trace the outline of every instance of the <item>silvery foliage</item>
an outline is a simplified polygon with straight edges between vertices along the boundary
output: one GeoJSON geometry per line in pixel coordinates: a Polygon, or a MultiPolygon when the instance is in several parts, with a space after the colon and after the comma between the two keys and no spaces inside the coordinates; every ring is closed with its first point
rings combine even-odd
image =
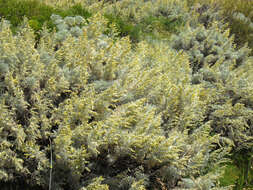
{"type": "Polygon", "coordinates": [[[57,30],[56,37],[56,41],[60,42],[64,41],[68,36],[78,37],[77,38],[83,34],[82,30],[83,26],[86,22],[84,18],[80,16],[73,16],[75,17],[68,16],[64,18],[61,17],[61,16],[53,14],[51,17],[51,19],[56,26],[57,30]]]}
{"type": "Polygon", "coordinates": [[[205,179],[200,181],[199,179],[195,180],[194,180],[190,178],[182,178],[180,182],[180,186],[184,189],[211,189],[215,187],[215,184],[209,179],[205,179]]]}
{"type": "MultiPolygon", "coordinates": [[[[72,17],[68,16],[63,19],[61,16],[53,14],[51,17],[51,18],[53,22],[56,26],[57,31],[55,35],[55,38],[56,42],[62,42],[68,38],[69,36],[77,38],[83,35],[83,30],[85,30],[88,28],[87,24],[85,20],[82,16],[76,16],[72,17]]],[[[108,47],[108,43],[107,42],[109,39],[110,38],[106,35],[103,34],[99,36],[96,41],[97,43],[97,47],[100,49],[104,49],[108,47]]],[[[91,39],[93,34],[87,33],[89,39],[91,39]]],[[[43,55],[43,59],[48,59],[48,57],[47,55],[43,55]]]]}
{"type": "MultiPolygon", "coordinates": [[[[202,4],[196,4],[196,5],[191,7],[191,12],[187,20],[190,22],[190,26],[192,27],[196,27],[200,24],[204,25],[206,28],[212,23],[215,21],[222,21],[223,19],[221,16],[221,12],[218,11],[220,10],[216,7],[211,8],[209,5],[205,4],[201,5],[202,4]],[[199,15],[197,17],[193,16],[195,15],[199,15]]],[[[219,22],[218,24],[220,28],[224,27],[224,26],[223,22],[219,22]]]]}
{"type": "Polygon", "coordinates": [[[198,18],[194,18],[189,21],[189,25],[177,35],[172,36],[170,43],[171,47],[177,51],[182,50],[188,54],[192,69],[193,74],[197,75],[205,67],[211,67],[218,63],[222,62],[228,65],[234,64],[236,68],[237,67],[243,64],[243,63],[247,58],[250,52],[250,51],[246,46],[240,49],[236,49],[233,42],[233,38],[228,35],[229,34],[227,30],[225,30],[226,26],[222,21],[216,19],[220,19],[217,15],[214,17],[211,11],[206,7],[196,9],[200,14],[198,18]]]}
{"type": "MultiPolygon", "coordinates": [[[[13,58],[9,57],[5,57],[5,58],[0,59],[0,76],[3,75],[5,75],[10,69],[12,61],[13,62],[14,62],[13,58]]],[[[0,18],[0,32],[6,29],[6,28],[10,28],[11,24],[10,21],[3,19],[1,21],[1,16],[0,18]]],[[[1,47],[0,50],[1,52],[1,47]]]]}
{"type": "Polygon", "coordinates": [[[4,60],[0,60],[0,74],[5,73],[7,73],[9,70],[9,65],[5,63],[5,61],[4,60]]]}
{"type": "Polygon", "coordinates": [[[246,17],[243,13],[239,12],[236,12],[232,15],[233,19],[234,19],[242,23],[247,24],[252,31],[253,31],[253,23],[250,18],[246,17]]]}
{"type": "Polygon", "coordinates": [[[11,22],[9,20],[3,19],[0,15],[0,22],[1,20],[0,24],[1,22],[0,29],[0,30],[4,30],[3,29],[11,26],[11,22]]]}
{"type": "Polygon", "coordinates": [[[196,28],[189,27],[178,35],[172,37],[171,44],[172,47],[177,50],[181,50],[186,51],[189,57],[194,74],[206,64],[212,66],[219,60],[223,58],[224,60],[235,59],[239,65],[244,56],[242,52],[233,50],[233,45],[230,39],[225,37],[226,36],[216,29],[216,25],[206,30],[204,26],[200,26],[196,28]]]}

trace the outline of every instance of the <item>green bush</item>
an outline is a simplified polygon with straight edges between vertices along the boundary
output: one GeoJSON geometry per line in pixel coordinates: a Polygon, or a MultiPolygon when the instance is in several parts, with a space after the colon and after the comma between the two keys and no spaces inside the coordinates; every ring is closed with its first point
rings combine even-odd
{"type": "Polygon", "coordinates": [[[62,9],[58,9],[55,13],[54,11],[54,14],[58,14],[63,17],[70,16],[81,16],[85,19],[88,19],[92,14],[80,4],[76,4],[66,9],[60,10],[62,9]]]}

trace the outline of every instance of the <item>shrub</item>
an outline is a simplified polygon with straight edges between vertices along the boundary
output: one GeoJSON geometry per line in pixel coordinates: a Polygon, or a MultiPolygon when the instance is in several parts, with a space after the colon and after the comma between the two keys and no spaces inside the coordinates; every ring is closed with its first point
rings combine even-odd
{"type": "MultiPolygon", "coordinates": [[[[233,39],[220,18],[220,13],[206,5],[195,6],[193,10],[195,17],[187,18],[189,14],[184,1],[135,1],[127,0],[111,2],[91,0],[84,3],[92,5],[87,10],[95,10],[102,6],[101,14],[95,14],[90,18],[89,12],[82,8],[83,4],[67,7],[62,10],[44,5],[50,18],[49,23],[58,29],[52,31],[45,27],[40,32],[40,38],[36,39],[32,29],[41,30],[40,20],[35,17],[17,25],[16,33],[12,33],[10,23],[3,19],[0,24],[0,159],[0,181],[3,188],[24,188],[45,189],[52,179],[52,189],[158,189],[218,189],[222,168],[228,161],[227,157],[232,153],[233,160],[242,163],[244,167],[239,171],[241,176],[236,179],[239,187],[252,182],[251,160],[253,136],[252,125],[253,112],[252,85],[252,58],[248,57],[249,49],[245,47],[236,49],[233,39]],[[141,42],[140,36],[144,31],[155,33],[156,30],[175,34],[170,41],[171,47],[160,41],[150,44],[145,42],[137,43],[133,49],[128,36],[141,42]],[[182,32],[177,31],[188,21],[182,32]]],[[[21,4],[15,4],[19,10],[21,4]]],[[[227,180],[223,178],[223,186],[227,180]]]]}
{"type": "MultiPolygon", "coordinates": [[[[251,86],[247,86],[247,79],[236,73],[241,72],[239,73],[247,72],[244,68],[252,68],[248,65],[253,61],[249,56],[250,50],[246,47],[237,50],[233,44],[233,38],[229,37],[229,31],[224,29],[224,25],[214,22],[210,25],[206,26],[200,25],[198,26],[191,23],[187,28],[178,35],[174,35],[171,39],[171,46],[178,51],[182,50],[188,54],[192,70],[192,84],[205,84],[206,88],[214,89],[214,93],[218,93],[212,98],[219,98],[216,100],[219,105],[211,104],[213,108],[211,109],[215,115],[215,122],[219,122],[213,126],[216,133],[221,134],[232,139],[237,145],[238,150],[242,148],[246,148],[242,142],[247,138],[251,138],[252,134],[244,128],[243,124],[240,125],[241,129],[237,126],[233,129],[233,133],[231,127],[233,122],[228,119],[226,115],[222,115],[221,112],[228,112],[233,115],[237,115],[247,120],[248,116],[251,115],[251,109],[247,109],[251,104],[247,93],[241,94],[243,89],[251,90],[251,86]],[[226,119],[231,126],[223,131],[222,127],[226,119]],[[239,104],[238,102],[243,96],[246,100],[239,104]],[[240,131],[235,133],[239,128],[240,131]]],[[[208,122],[210,118],[210,112],[208,118],[208,122]]]]}
{"type": "Polygon", "coordinates": [[[227,0],[225,1],[219,2],[221,7],[222,7],[223,13],[226,17],[229,23],[229,25],[231,29],[232,34],[235,34],[235,42],[241,46],[245,44],[246,43],[248,43],[249,47],[253,48],[252,31],[253,33],[253,2],[249,0],[242,1],[242,0],[237,1],[233,0],[232,2],[227,0]]]}
{"type": "MultiPolygon", "coordinates": [[[[253,166],[250,160],[252,153],[252,123],[251,119],[252,115],[252,101],[251,94],[252,88],[250,84],[252,79],[246,73],[251,72],[252,58],[249,58],[250,50],[246,46],[242,48],[236,48],[232,37],[229,37],[229,30],[225,30],[226,26],[219,19],[219,14],[211,14],[210,9],[208,12],[208,6],[204,5],[194,9],[200,14],[192,20],[191,20],[187,28],[178,35],[174,35],[171,39],[171,46],[178,51],[182,50],[188,54],[193,73],[192,80],[192,84],[204,84],[205,88],[212,89],[213,93],[209,92],[212,100],[208,106],[209,107],[205,117],[205,121],[210,121],[213,133],[218,134],[233,144],[233,149],[232,154],[241,155],[244,159],[244,165],[240,164],[236,165],[239,169],[241,178],[236,179],[236,188],[241,188],[247,184],[252,180],[248,175],[252,172],[249,166],[253,166]]],[[[237,158],[233,155],[231,158],[235,161],[237,158]]],[[[221,181],[227,181],[223,177],[221,181]]]]}
{"type": "Polygon", "coordinates": [[[0,93],[1,106],[0,127],[1,133],[0,180],[14,183],[21,180],[30,185],[38,186],[44,189],[48,186],[51,156],[51,147],[53,164],[52,189],[92,189],[96,188],[111,189],[152,189],[156,187],[163,188],[211,188],[218,187],[217,180],[219,173],[219,164],[227,160],[223,157],[228,154],[229,148],[216,146],[219,141],[219,136],[211,133],[210,122],[203,122],[206,105],[210,99],[207,91],[200,85],[191,85],[191,70],[186,55],[175,52],[163,43],[152,46],[141,42],[135,50],[131,50],[131,45],[128,38],[117,39],[104,34],[108,22],[96,14],[83,29],[83,36],[69,36],[62,41],[57,52],[55,49],[58,33],[43,29],[37,49],[34,48],[34,34],[25,22],[17,35],[13,35],[8,24],[3,20],[0,26],[0,72],[1,80],[0,93]]]}
{"type": "MultiPolygon", "coordinates": [[[[196,4],[196,3],[212,5],[220,10],[222,15],[227,22],[229,23],[229,27],[231,31],[232,32],[230,33],[235,35],[235,42],[241,47],[245,45],[246,42],[250,48],[253,49],[253,42],[252,38],[253,26],[253,2],[250,0],[231,0],[233,1],[227,0],[222,1],[216,0],[207,0],[203,1],[195,0],[188,0],[189,7],[190,6],[196,4]]],[[[251,51],[252,55],[253,51],[251,51]]]]}
{"type": "Polygon", "coordinates": [[[206,65],[206,66],[211,67],[217,63],[224,62],[221,64],[234,64],[234,68],[236,68],[243,64],[249,55],[250,51],[246,46],[240,49],[236,49],[233,37],[230,37],[229,30],[226,29],[226,25],[223,24],[215,10],[213,10],[205,6],[199,7],[196,11],[200,12],[198,16],[189,21],[188,26],[177,35],[173,35],[170,41],[171,46],[178,51],[181,50],[185,51],[189,56],[189,58],[194,75],[202,68],[206,65]]]}

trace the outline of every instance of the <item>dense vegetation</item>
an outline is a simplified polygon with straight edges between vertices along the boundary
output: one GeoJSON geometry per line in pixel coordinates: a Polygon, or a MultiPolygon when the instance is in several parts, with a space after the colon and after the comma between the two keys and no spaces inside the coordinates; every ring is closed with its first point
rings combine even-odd
{"type": "Polygon", "coordinates": [[[20,189],[51,190],[103,190],[208,189],[240,189],[253,187],[253,59],[252,55],[253,7],[252,1],[244,0],[237,1],[193,0],[102,0],[49,1],[31,0],[0,0],[0,175],[1,189],[12,190],[20,189]]]}

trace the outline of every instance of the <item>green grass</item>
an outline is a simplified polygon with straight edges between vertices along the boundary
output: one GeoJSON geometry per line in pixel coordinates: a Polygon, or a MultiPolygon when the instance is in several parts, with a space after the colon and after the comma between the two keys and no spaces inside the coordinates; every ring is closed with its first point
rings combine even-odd
{"type": "Polygon", "coordinates": [[[113,23],[114,23],[116,27],[119,32],[120,37],[129,36],[133,43],[134,42],[138,42],[140,40],[141,32],[141,26],[139,25],[134,24],[127,20],[120,17],[121,16],[110,14],[104,14],[105,18],[109,21],[108,26],[113,23]]]}
{"type": "Polygon", "coordinates": [[[120,36],[120,37],[129,36],[133,43],[134,42],[138,42],[143,39],[147,36],[154,38],[166,37],[169,38],[169,34],[173,33],[177,33],[181,27],[185,24],[181,18],[176,19],[172,19],[161,16],[157,17],[153,16],[149,16],[145,18],[143,22],[139,24],[134,23],[130,18],[122,18],[122,17],[118,15],[108,14],[103,15],[108,19],[109,23],[109,24],[114,23],[119,32],[120,36]],[[159,36],[155,35],[155,31],[159,33],[159,36]]]}
{"type": "MultiPolygon", "coordinates": [[[[34,0],[0,0],[0,16],[10,21],[12,25],[13,32],[15,32],[17,28],[23,21],[24,17],[28,18],[29,25],[33,28],[38,38],[39,38],[39,32],[42,28],[44,24],[50,29],[54,29],[54,25],[49,17],[53,14],[61,15],[62,17],[79,15],[87,19],[93,15],[79,4],[77,4],[67,9],[61,9],[54,7],[52,7],[34,0]]],[[[130,18],[123,18],[119,15],[113,14],[104,14],[105,18],[107,18],[109,22],[108,29],[110,30],[109,24],[114,23],[119,32],[120,37],[129,36],[131,40],[135,43],[140,41],[146,36],[152,36],[152,38],[158,38],[162,36],[169,37],[168,33],[176,33],[183,24],[184,24],[181,18],[172,20],[168,18],[161,16],[157,17],[151,16],[145,18],[143,23],[139,24],[134,23],[130,18]]]]}
{"type": "Polygon", "coordinates": [[[243,151],[236,153],[234,153],[231,157],[232,162],[231,163],[227,163],[225,167],[225,172],[221,178],[219,179],[221,187],[222,186],[228,186],[233,185],[235,190],[242,190],[246,188],[248,189],[253,188],[253,178],[252,157],[253,153],[250,151],[241,150],[243,151]]]}
{"type": "Polygon", "coordinates": [[[69,8],[70,9],[63,10],[46,5],[39,2],[35,0],[22,0],[24,1],[16,0],[0,0],[0,16],[10,21],[12,25],[12,28],[15,32],[15,30],[23,21],[24,17],[27,17],[29,21],[30,26],[36,31],[39,31],[45,23],[49,28],[53,27],[50,17],[53,14],[57,14],[63,17],[70,16],[78,15],[82,16],[87,19],[91,16],[91,13],[90,13],[84,8],[80,5],[76,5],[69,8]]]}
{"type": "Polygon", "coordinates": [[[222,177],[221,179],[220,177],[220,185],[222,186],[226,186],[235,185],[237,181],[238,180],[240,175],[240,171],[238,167],[235,165],[231,163],[230,163],[228,164],[227,164],[225,168],[225,172],[223,176],[222,177]]]}

